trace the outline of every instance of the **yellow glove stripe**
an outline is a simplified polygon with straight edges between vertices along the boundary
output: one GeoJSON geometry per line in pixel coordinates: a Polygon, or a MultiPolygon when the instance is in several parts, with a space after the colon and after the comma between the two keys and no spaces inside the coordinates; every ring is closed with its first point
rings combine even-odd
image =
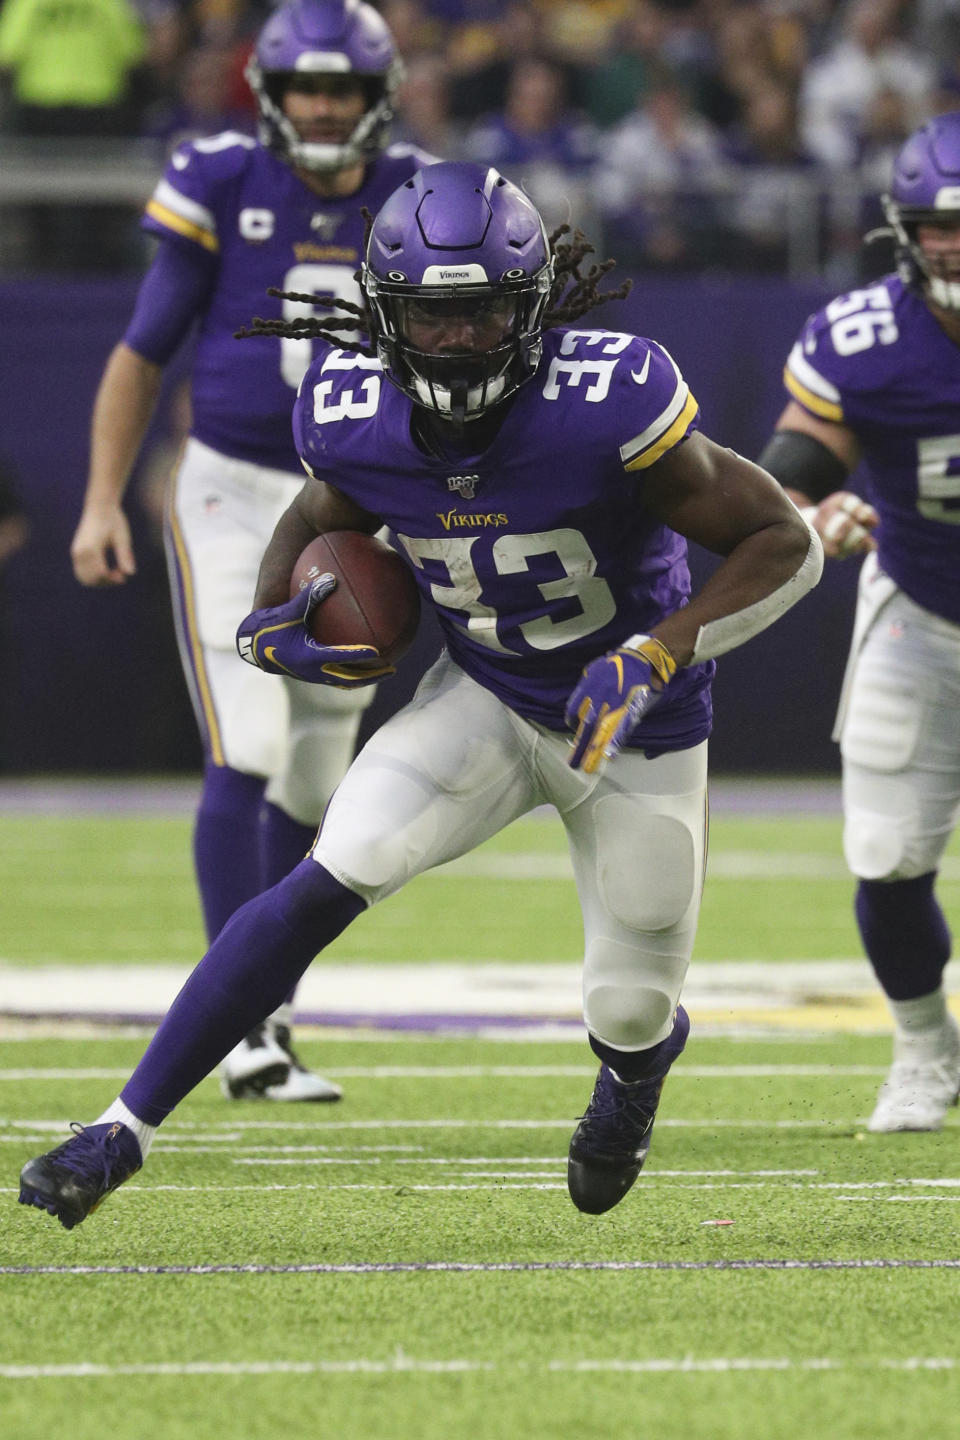
{"type": "Polygon", "coordinates": [[[268,646],[264,648],[263,659],[270,664],[274,665],[285,673],[293,676],[293,672],[276,659],[275,646],[268,646]]]}
{"type": "MultiPolygon", "coordinates": [[[[394,674],[396,669],[391,666],[385,666],[378,668],[369,668],[336,664],[324,664],[321,668],[323,672],[335,678],[350,681],[366,680],[394,674]]],[[[348,647],[352,648],[366,648],[364,647],[348,647]]]]}
{"type": "Polygon", "coordinates": [[[587,747],[581,767],[586,773],[594,773],[605,759],[605,750],[623,717],[625,707],[619,707],[602,715],[597,724],[592,738],[587,747]]]}
{"type": "MultiPolygon", "coordinates": [[[[265,627],[254,634],[251,649],[255,660],[262,669],[261,658],[261,644],[266,637],[279,631],[303,624],[300,620],[282,622],[271,626],[265,627]]],[[[289,674],[293,673],[276,660],[274,646],[264,646],[262,652],[263,659],[283,670],[289,674]]]]}
{"type": "Polygon", "coordinates": [[[668,649],[656,637],[644,637],[641,643],[633,646],[627,645],[620,647],[644,658],[653,668],[666,686],[678,670],[676,661],[668,649]]]}

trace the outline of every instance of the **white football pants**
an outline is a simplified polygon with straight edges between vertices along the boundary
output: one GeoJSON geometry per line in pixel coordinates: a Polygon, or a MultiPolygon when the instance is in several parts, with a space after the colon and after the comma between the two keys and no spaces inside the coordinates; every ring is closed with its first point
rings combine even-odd
{"type": "Polygon", "coordinates": [[[848,866],[855,875],[866,880],[903,880],[936,870],[960,813],[960,627],[918,606],[880,571],[872,554],[862,568],[853,646],[835,736],[840,739],[843,762],[844,846],[848,866]]]}
{"type": "Polygon", "coordinates": [[[239,659],[235,646],[236,626],[251,611],[261,559],[278,520],[303,486],[301,477],[229,458],[190,438],[175,476],[168,513],[167,552],[176,627],[183,666],[206,753],[214,763],[268,779],[267,797],[301,824],[318,825],[328,800],[353,757],[361,714],[372,702],[375,686],[349,691],[264,674],[239,659]]]}
{"type": "Polygon", "coordinates": [[[618,1050],[644,1050],[668,1036],[693,946],[701,896],[706,844],[706,743],[649,761],[638,751],[617,755],[600,774],[588,775],[568,767],[569,739],[520,718],[487,690],[473,681],[445,655],[428,671],[414,699],[377,731],[357,757],[330,803],[312,854],[336,878],[372,904],[399,889],[416,874],[466,853],[523,814],[546,802],[558,808],[567,832],[584,923],[583,1006],[588,1030],[618,1050]]]}

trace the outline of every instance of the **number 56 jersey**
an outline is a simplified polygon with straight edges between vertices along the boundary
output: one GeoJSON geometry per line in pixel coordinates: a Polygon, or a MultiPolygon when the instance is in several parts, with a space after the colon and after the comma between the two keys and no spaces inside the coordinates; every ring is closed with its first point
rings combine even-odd
{"type": "MultiPolygon", "coordinates": [[[[555,731],[565,730],[564,706],[586,664],[687,603],[690,589],[686,543],[644,505],[644,480],[649,467],[697,427],[698,407],[672,358],[655,342],[611,331],[560,329],[545,331],[542,361],[535,375],[507,403],[502,426],[486,451],[454,462],[424,454],[411,436],[412,402],[383,376],[379,361],[331,347],[307,372],[294,408],[294,435],[307,473],[330,484],[391,528],[416,577],[423,598],[437,613],[450,653],[462,668],[520,715],[555,731]]],[[[696,744],[710,732],[710,664],[681,670],[630,740],[650,755],[696,744]]]]}
{"type": "Polygon", "coordinates": [[[894,275],[875,285],[840,296],[810,318],[787,360],[783,381],[793,397],[813,415],[845,426],[857,436],[868,471],[868,497],[879,513],[878,560],[883,570],[920,606],[960,624],[960,347],[948,338],[923,299],[894,275]]]}

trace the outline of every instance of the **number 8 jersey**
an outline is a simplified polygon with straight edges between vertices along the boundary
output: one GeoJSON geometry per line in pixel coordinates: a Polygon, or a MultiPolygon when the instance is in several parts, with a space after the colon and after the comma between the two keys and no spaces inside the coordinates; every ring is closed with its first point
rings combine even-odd
{"type": "Polygon", "coordinates": [[[891,275],[881,283],[839,297],[809,319],[788,358],[783,380],[791,395],[814,416],[844,425],[857,436],[867,469],[867,496],[879,513],[878,560],[883,570],[919,605],[953,622],[960,622],[960,351],[941,328],[922,297],[891,275]]]}
{"type": "MultiPolygon", "coordinates": [[[[309,475],[330,484],[393,530],[415,573],[424,600],[435,608],[451,655],[464,670],[526,719],[564,731],[563,708],[585,664],[686,604],[690,589],[686,542],[644,507],[644,478],[650,466],[698,426],[698,407],[673,360],[660,345],[630,335],[600,330],[551,329],[543,334],[543,357],[537,372],[505,405],[505,418],[493,442],[480,454],[453,462],[424,454],[411,437],[412,402],[383,376],[379,361],[332,347],[316,360],[304,379],[293,415],[297,447],[309,475]]],[[[649,754],[695,745],[710,732],[709,664],[682,670],[630,740],[649,754]]]]}
{"type": "Polygon", "coordinates": [[[178,147],[147,205],[142,227],[163,241],[209,257],[209,287],[201,314],[192,369],[193,435],[215,451],[238,460],[297,473],[299,469],[290,434],[290,412],[295,392],[312,357],[311,340],[267,338],[236,340],[235,333],[256,315],[279,319],[315,313],[312,306],[267,296],[268,288],[360,300],[355,274],[362,258],[364,231],[363,206],[375,213],[398,186],[433,158],[404,145],[391,147],[368,164],[361,189],[346,197],[322,197],[311,190],[287,163],[246,135],[230,131],[178,147]]]}

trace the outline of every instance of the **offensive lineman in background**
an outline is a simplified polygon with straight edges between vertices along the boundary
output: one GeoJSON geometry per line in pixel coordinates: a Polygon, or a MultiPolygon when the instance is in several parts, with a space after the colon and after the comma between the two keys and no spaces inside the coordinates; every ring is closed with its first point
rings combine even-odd
{"type": "Polygon", "coordinates": [[[939,1130],[960,1089],[960,1031],[948,1011],[942,976],[952,950],[949,928],[934,891],[939,864],[960,809],[960,131],[960,113],[947,113],[928,122],[906,142],[895,161],[891,188],[883,203],[896,243],[898,274],[834,300],[810,319],[786,362],[785,384],[792,397],[759,461],[809,513],[829,556],[865,553],[850,659],[835,730],[843,760],[844,847],[847,863],[858,880],[854,909],[863,943],[895,1020],[894,1060],[868,1124],[872,1132],[939,1130]],[[862,458],[867,463],[867,502],[846,489],[847,478],[862,458]]]}
{"type": "MultiPolygon", "coordinates": [[[[167,529],[168,565],[181,655],[205,750],[204,782],[194,832],[194,859],[208,939],[212,941],[239,906],[286,875],[306,855],[330,796],[352,759],[361,716],[374,692],[312,686],[277,675],[266,683],[237,657],[234,638],[237,618],[249,609],[263,552],[279,517],[302,487],[303,473],[292,439],[291,414],[297,388],[313,356],[310,339],[284,338],[253,345],[238,343],[233,334],[254,314],[285,319],[314,313],[313,306],[266,297],[267,287],[360,300],[354,276],[362,260],[363,206],[376,212],[393,190],[431,158],[400,145],[383,151],[401,66],[389,31],[378,13],[360,0],[297,0],[276,10],[259,35],[247,74],[259,108],[259,141],[231,131],[178,147],[146,208],[143,227],[160,241],[130,324],[109,360],[94,404],[90,472],[82,516],[70,550],[77,579],[89,586],[118,585],[136,573],[122,497],[156,403],[165,366],[196,322],[199,328],[192,373],[192,428],[174,482],[167,529]]],[[[291,996],[227,1057],[220,1075],[226,1097],[335,1101],[340,1088],[301,1067],[290,1045],[291,996]]]]}

